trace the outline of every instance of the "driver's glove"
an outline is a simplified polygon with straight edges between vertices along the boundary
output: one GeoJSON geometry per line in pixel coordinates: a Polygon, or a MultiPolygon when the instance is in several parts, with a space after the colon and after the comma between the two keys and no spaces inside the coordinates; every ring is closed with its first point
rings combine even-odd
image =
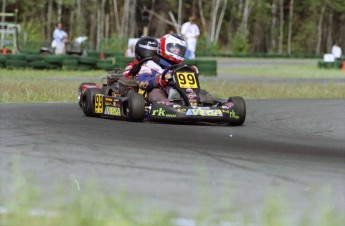
{"type": "Polygon", "coordinates": [[[156,87],[159,88],[163,88],[167,86],[168,84],[169,83],[165,80],[164,80],[159,76],[157,76],[155,80],[156,87]]]}
{"type": "Polygon", "coordinates": [[[191,69],[197,73],[195,74],[199,74],[198,68],[194,65],[193,66],[192,64],[191,69]]]}
{"type": "Polygon", "coordinates": [[[134,64],[132,68],[130,69],[129,74],[133,76],[135,76],[139,73],[140,69],[140,66],[138,64],[134,64]]]}

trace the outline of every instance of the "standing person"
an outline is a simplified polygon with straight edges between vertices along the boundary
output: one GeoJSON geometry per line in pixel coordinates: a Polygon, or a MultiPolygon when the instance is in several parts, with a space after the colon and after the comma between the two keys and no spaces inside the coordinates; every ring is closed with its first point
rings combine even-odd
{"type": "Polygon", "coordinates": [[[193,17],[189,17],[189,21],[183,24],[181,29],[181,33],[187,43],[187,46],[186,59],[195,59],[195,54],[198,36],[200,35],[200,32],[198,27],[196,23],[195,22],[195,17],[191,16],[193,17]]]}
{"type": "Polygon", "coordinates": [[[68,40],[68,36],[66,32],[63,30],[62,29],[63,26],[61,22],[57,22],[56,25],[56,27],[53,33],[53,40],[52,45],[51,45],[54,50],[54,53],[57,54],[65,54],[66,50],[65,49],[65,44],[68,40]]]}
{"type": "Polygon", "coordinates": [[[342,56],[342,50],[338,45],[336,42],[332,47],[332,54],[336,60],[341,60],[342,56]]]}
{"type": "Polygon", "coordinates": [[[128,48],[125,53],[125,57],[132,57],[130,58],[135,57],[135,51],[134,53],[135,45],[133,44],[131,44],[128,48]]]}

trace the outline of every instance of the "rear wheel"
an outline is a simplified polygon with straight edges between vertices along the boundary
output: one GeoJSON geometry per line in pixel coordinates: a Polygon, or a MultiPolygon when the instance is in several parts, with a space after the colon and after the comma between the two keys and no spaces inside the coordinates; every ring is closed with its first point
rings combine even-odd
{"type": "Polygon", "coordinates": [[[133,91],[130,91],[128,94],[128,103],[126,115],[128,120],[134,122],[141,122],[144,120],[145,114],[145,102],[143,96],[133,91]]]}
{"type": "Polygon", "coordinates": [[[234,126],[238,126],[243,125],[244,122],[246,117],[246,107],[245,102],[243,98],[239,96],[234,96],[236,97],[230,97],[228,100],[228,102],[232,102],[234,105],[235,112],[237,117],[231,122],[229,124],[234,126]]]}
{"type": "Polygon", "coordinates": [[[82,103],[81,102],[83,94],[83,90],[82,86],[87,85],[92,85],[96,86],[96,85],[95,83],[85,82],[81,84],[78,89],[78,103],[80,107],[82,107],[82,103]]]}
{"type": "Polygon", "coordinates": [[[101,115],[94,112],[94,99],[96,94],[101,94],[101,90],[98,88],[90,88],[88,89],[87,89],[81,99],[81,106],[83,111],[86,116],[92,117],[98,117],[101,115]]]}

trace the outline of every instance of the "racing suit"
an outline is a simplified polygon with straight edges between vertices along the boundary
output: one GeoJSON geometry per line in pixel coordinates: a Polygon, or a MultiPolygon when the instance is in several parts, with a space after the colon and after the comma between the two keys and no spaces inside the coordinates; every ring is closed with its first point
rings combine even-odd
{"type": "Polygon", "coordinates": [[[132,62],[127,65],[123,74],[124,77],[128,78],[133,76],[134,77],[138,73],[139,69],[137,66],[139,62],[136,57],[133,62],[132,62]]]}
{"type": "MultiPolygon", "coordinates": [[[[164,80],[161,79],[162,72],[163,72],[165,68],[169,67],[171,64],[163,59],[159,58],[159,61],[148,60],[148,61],[143,63],[137,76],[137,81],[139,88],[144,90],[148,92],[149,93],[148,97],[149,101],[168,101],[167,94],[167,88],[168,82],[164,80]]],[[[169,71],[166,75],[168,77],[169,75],[169,71]]]]}

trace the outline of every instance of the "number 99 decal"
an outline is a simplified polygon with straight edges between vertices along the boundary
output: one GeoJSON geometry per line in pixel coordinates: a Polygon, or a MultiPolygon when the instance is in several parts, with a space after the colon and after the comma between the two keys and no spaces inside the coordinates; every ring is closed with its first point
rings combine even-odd
{"type": "Polygon", "coordinates": [[[95,113],[103,113],[103,95],[101,94],[96,94],[95,97],[94,101],[95,113]]]}
{"type": "Polygon", "coordinates": [[[178,73],[177,75],[178,83],[180,88],[198,88],[198,85],[195,76],[196,75],[192,72],[186,72],[182,73],[178,73]]]}

